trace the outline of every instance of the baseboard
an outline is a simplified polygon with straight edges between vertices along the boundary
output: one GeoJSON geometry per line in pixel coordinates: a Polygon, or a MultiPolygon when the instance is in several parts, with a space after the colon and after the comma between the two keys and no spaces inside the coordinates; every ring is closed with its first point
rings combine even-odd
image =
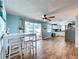
{"type": "Polygon", "coordinates": [[[47,38],[42,38],[45,39],[50,39],[52,37],[45,37],[47,38]]]}

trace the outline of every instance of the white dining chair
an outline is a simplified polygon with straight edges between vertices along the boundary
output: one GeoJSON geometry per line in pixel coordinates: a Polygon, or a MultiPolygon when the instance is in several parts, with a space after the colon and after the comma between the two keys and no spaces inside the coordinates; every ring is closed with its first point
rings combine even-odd
{"type": "Polygon", "coordinates": [[[14,37],[9,39],[8,38],[9,50],[8,58],[11,59],[11,58],[16,56],[20,56],[21,59],[22,59],[22,41],[20,37],[14,37]]]}
{"type": "Polygon", "coordinates": [[[25,36],[24,41],[23,39],[24,43],[24,47],[25,51],[23,51],[27,53],[23,55],[25,56],[25,58],[27,54],[27,59],[29,55],[31,59],[35,59],[37,52],[37,44],[36,35],[28,35],[30,36],[25,36]]]}

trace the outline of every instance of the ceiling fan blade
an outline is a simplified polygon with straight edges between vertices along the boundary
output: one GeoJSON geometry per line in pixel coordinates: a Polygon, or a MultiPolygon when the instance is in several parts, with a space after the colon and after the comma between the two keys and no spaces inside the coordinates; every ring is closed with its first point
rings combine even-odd
{"type": "Polygon", "coordinates": [[[51,21],[50,17],[51,18],[55,18],[55,16],[51,16],[47,17],[45,14],[42,19],[45,21],[46,20],[51,21]]]}
{"type": "Polygon", "coordinates": [[[52,20],[47,18],[48,21],[50,21],[52,20]]]}
{"type": "Polygon", "coordinates": [[[48,16],[50,17],[46,17],[49,18],[55,18],[55,16],[48,16]]]}

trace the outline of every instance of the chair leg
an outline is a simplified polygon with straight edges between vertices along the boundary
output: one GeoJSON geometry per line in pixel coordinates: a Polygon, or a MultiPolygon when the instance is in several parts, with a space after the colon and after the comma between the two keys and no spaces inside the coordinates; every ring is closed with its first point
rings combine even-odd
{"type": "MultiPolygon", "coordinates": [[[[34,56],[34,47],[33,49],[33,58],[34,56]]],[[[32,44],[33,46],[33,43],[32,44]]]]}
{"type": "Polygon", "coordinates": [[[22,46],[20,44],[19,49],[19,51],[21,59],[23,59],[22,56],[22,46]]]}
{"type": "Polygon", "coordinates": [[[32,44],[32,50],[33,54],[32,58],[34,59],[34,52],[33,41],[32,44]]]}
{"type": "Polygon", "coordinates": [[[8,58],[10,59],[11,49],[10,45],[9,47],[9,53],[8,58]]]}

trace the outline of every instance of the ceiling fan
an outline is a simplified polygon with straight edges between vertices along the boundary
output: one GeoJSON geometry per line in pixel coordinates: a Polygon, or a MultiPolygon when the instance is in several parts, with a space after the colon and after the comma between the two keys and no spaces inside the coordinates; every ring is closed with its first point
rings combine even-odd
{"type": "Polygon", "coordinates": [[[42,18],[44,20],[52,21],[51,20],[51,18],[55,18],[55,16],[49,16],[48,18],[46,14],[44,14],[42,18]]]}

